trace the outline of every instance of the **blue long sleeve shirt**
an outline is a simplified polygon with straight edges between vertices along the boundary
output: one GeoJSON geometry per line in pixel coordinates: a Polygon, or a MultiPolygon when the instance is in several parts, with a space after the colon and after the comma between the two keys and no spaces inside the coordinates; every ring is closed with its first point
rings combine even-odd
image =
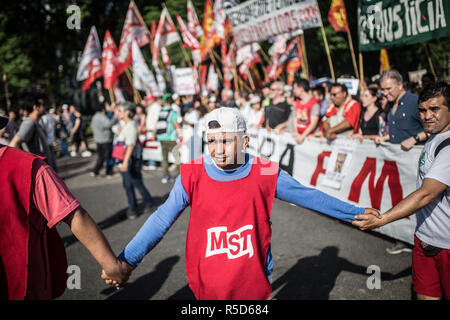
{"type": "MultiPolygon", "coordinates": [[[[149,217],[141,228],[119,256],[124,261],[133,267],[137,267],[147,253],[153,249],[163,237],[185,208],[189,206],[188,196],[181,182],[181,176],[178,176],[171,191],[167,200],[149,217]]],[[[316,189],[304,186],[283,170],[279,168],[275,197],[282,200],[313,210],[317,211],[342,220],[351,221],[355,220],[354,216],[360,214],[364,214],[364,209],[342,201],[323,192],[316,189]]],[[[247,154],[245,164],[234,170],[223,170],[217,167],[209,156],[204,156],[204,165],[208,176],[214,180],[221,181],[227,181],[239,179],[246,177],[251,170],[254,157],[247,154]]],[[[267,255],[266,274],[270,281],[273,268],[273,263],[270,245],[267,255]]]]}

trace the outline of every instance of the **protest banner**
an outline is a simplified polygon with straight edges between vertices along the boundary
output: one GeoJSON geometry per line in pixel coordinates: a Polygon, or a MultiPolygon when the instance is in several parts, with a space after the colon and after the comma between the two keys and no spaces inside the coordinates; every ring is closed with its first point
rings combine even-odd
{"type": "MultiPolygon", "coordinates": [[[[343,201],[349,202],[361,207],[372,207],[381,211],[385,212],[415,190],[416,182],[417,166],[423,146],[416,146],[407,152],[400,149],[400,145],[387,143],[377,146],[371,141],[363,141],[339,138],[330,143],[316,138],[309,138],[299,145],[289,133],[280,134],[270,133],[263,129],[252,129],[247,132],[250,138],[249,146],[247,151],[251,154],[278,162],[281,168],[287,172],[304,185],[316,188],[343,201]]],[[[208,152],[201,125],[192,128],[183,129],[183,141],[180,146],[181,160],[184,163],[197,158],[208,152]]],[[[381,227],[375,231],[412,244],[416,221],[414,215],[381,227]]],[[[149,140],[144,144],[144,159],[161,160],[160,146],[158,142],[149,140]]],[[[169,154],[169,160],[174,158],[169,154]]]]}
{"type": "Polygon", "coordinates": [[[174,91],[181,96],[184,95],[195,95],[196,93],[195,85],[196,81],[194,79],[193,68],[174,68],[172,75],[174,78],[174,91]]]}
{"type": "Polygon", "coordinates": [[[347,87],[348,93],[351,95],[357,95],[359,83],[360,82],[359,79],[349,78],[340,78],[336,80],[338,83],[343,84],[347,87]]]}
{"type": "Polygon", "coordinates": [[[320,27],[322,24],[320,13],[316,0],[303,0],[285,1],[269,0],[265,1],[251,0],[234,7],[225,10],[226,14],[229,18],[233,29],[234,36],[239,47],[247,43],[260,42],[281,34],[301,29],[305,30],[311,28],[320,27]]]}
{"type": "Polygon", "coordinates": [[[438,0],[431,0],[427,1],[419,0],[380,0],[376,1],[372,0],[359,0],[358,8],[359,46],[359,51],[371,51],[423,42],[450,35],[450,1],[438,0]]]}

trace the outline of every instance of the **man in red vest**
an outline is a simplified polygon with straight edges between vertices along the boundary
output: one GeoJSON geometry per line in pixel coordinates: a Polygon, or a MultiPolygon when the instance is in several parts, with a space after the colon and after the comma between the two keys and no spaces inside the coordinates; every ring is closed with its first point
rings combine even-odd
{"type": "MultiPolygon", "coordinates": [[[[70,192],[62,180],[46,162],[44,158],[12,147],[0,145],[0,192],[1,196],[0,215],[0,300],[8,299],[12,300],[33,299],[51,299],[60,296],[66,288],[67,268],[67,262],[64,246],[55,226],[60,221],[67,223],[78,240],[88,249],[95,259],[111,278],[115,278],[118,283],[124,283],[128,278],[129,274],[126,270],[126,265],[117,259],[105,237],[92,219],[70,192]]],[[[8,119],[0,116],[0,130],[7,124],[8,119]]]]}
{"type": "Polygon", "coordinates": [[[309,81],[305,79],[300,79],[294,82],[293,90],[294,94],[298,99],[296,101],[294,123],[294,128],[296,128],[293,133],[294,138],[298,144],[302,144],[305,139],[308,135],[313,134],[318,124],[320,115],[320,103],[310,94],[310,90],[309,81]]]}
{"type": "Polygon", "coordinates": [[[361,108],[360,104],[355,100],[352,97],[348,92],[347,88],[344,84],[334,83],[331,88],[330,95],[333,103],[327,111],[325,115],[322,119],[322,123],[325,137],[330,140],[334,140],[339,136],[345,136],[352,132],[357,133],[359,128],[359,124],[361,108]]]}
{"type": "MultiPolygon", "coordinates": [[[[213,110],[205,116],[206,131],[209,155],[192,161],[181,166],[180,173],[168,198],[149,218],[119,256],[124,261],[132,268],[136,268],[148,252],[154,248],[185,208],[191,206],[190,218],[186,242],[186,271],[189,285],[197,299],[268,299],[271,293],[273,262],[270,243],[272,233],[270,223],[273,202],[275,197],[293,203],[348,221],[354,220],[356,214],[368,213],[379,214],[376,210],[359,208],[339,200],[313,188],[305,187],[284,171],[279,168],[278,163],[254,157],[245,152],[249,139],[246,133],[246,124],[238,109],[225,107],[213,110]]],[[[103,274],[103,276],[107,283],[116,284],[103,274]]]]}

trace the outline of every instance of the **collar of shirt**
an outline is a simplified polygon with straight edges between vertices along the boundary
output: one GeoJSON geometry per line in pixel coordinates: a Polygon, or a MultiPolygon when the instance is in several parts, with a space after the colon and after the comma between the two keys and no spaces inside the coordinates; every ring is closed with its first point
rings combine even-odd
{"type": "Polygon", "coordinates": [[[246,153],[245,160],[244,164],[237,168],[232,170],[224,170],[217,167],[212,158],[208,155],[204,157],[204,165],[206,172],[211,179],[219,181],[230,181],[240,179],[246,177],[250,172],[252,165],[253,159],[254,157],[246,153]]]}

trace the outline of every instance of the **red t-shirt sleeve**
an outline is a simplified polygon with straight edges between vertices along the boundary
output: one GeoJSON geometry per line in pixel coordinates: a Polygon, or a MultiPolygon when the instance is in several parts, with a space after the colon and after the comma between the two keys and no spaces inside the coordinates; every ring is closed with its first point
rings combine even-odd
{"type": "Polygon", "coordinates": [[[63,181],[49,165],[42,160],[36,160],[33,164],[33,169],[35,182],[34,187],[32,190],[32,200],[35,206],[42,214],[46,218],[48,227],[51,228],[73,211],[81,204],[79,202],[71,193],[63,181]]]}
{"type": "Polygon", "coordinates": [[[345,109],[343,115],[346,120],[352,125],[354,134],[355,133],[357,133],[359,129],[359,123],[361,108],[358,102],[354,100],[353,100],[348,103],[348,104],[345,109]]]}

